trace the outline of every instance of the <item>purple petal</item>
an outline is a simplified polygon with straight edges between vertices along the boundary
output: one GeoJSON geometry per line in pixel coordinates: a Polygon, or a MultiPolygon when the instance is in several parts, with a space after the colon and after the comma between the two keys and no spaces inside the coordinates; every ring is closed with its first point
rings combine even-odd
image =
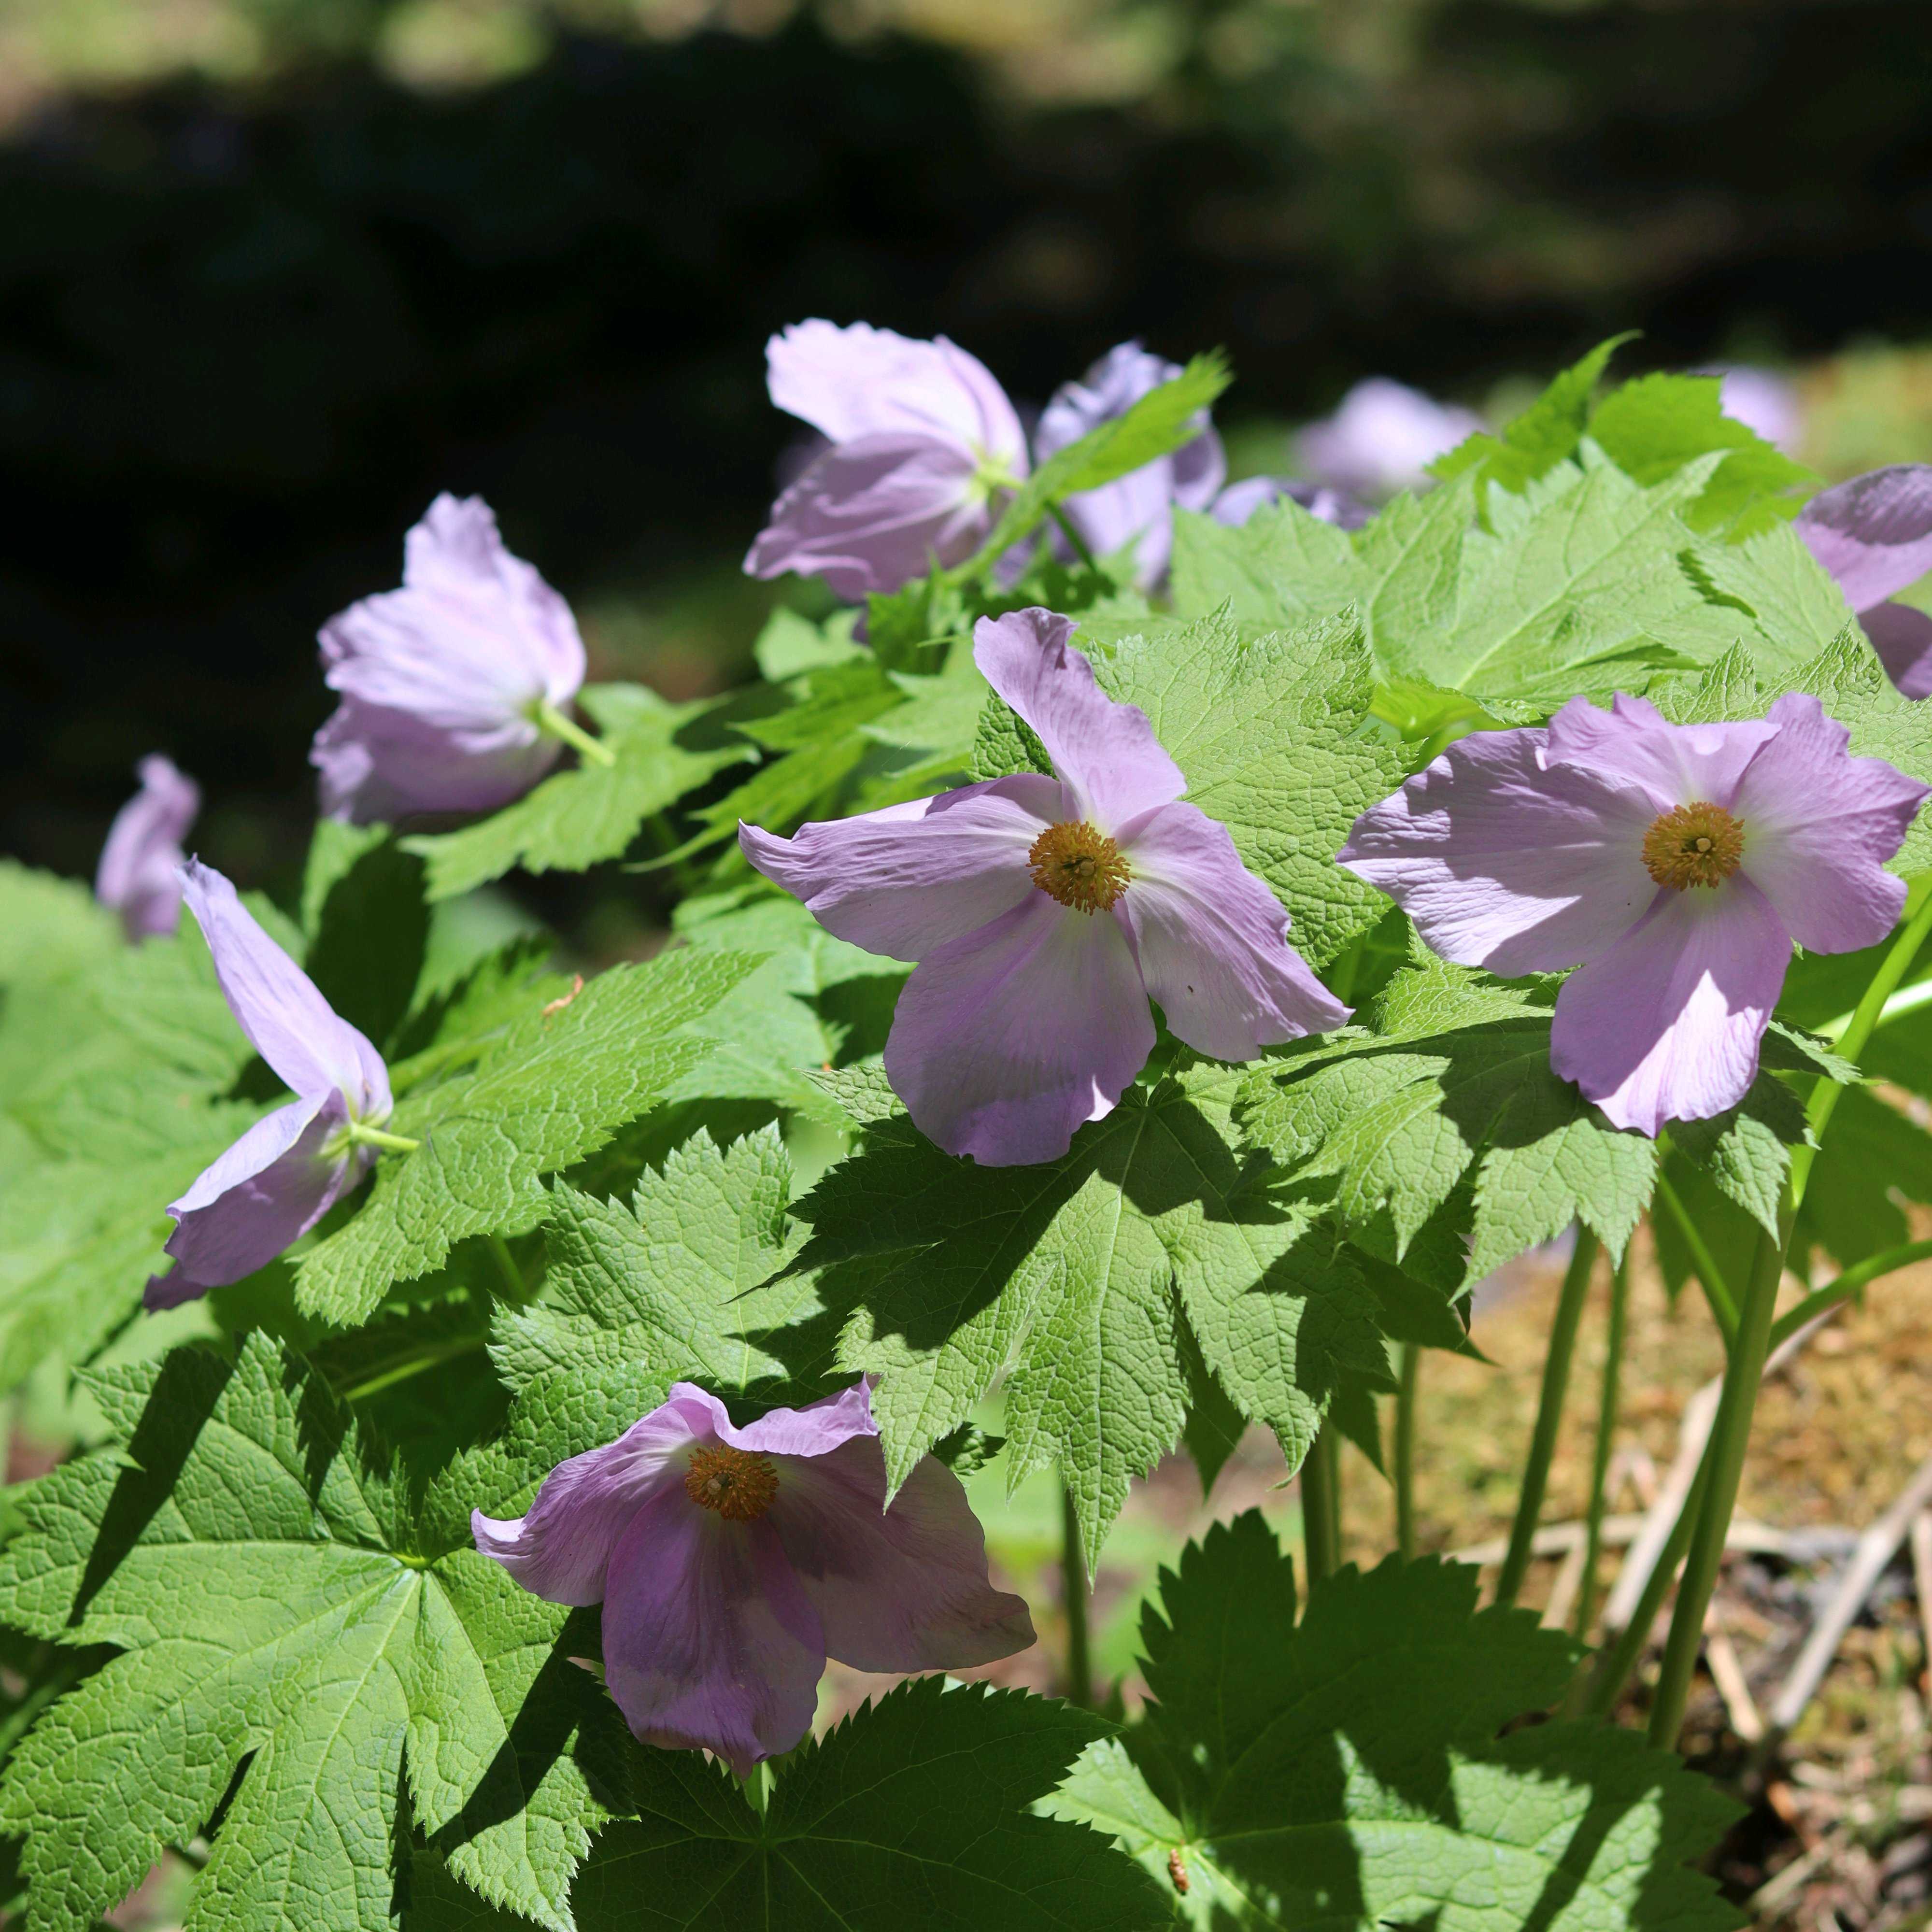
{"type": "Polygon", "coordinates": [[[1347,393],[1333,417],[1306,427],[1299,439],[1303,464],[1317,481],[1355,495],[1375,496],[1427,485],[1429,464],[1484,427],[1480,418],[1466,410],[1440,404],[1424,394],[1387,378],[1375,377],[1359,382],[1347,393]]]}
{"type": "Polygon", "coordinates": [[[1668,1120],[1709,1118],[1741,1101],[1756,1074],[1760,1038],[1781,988],[1790,956],[1791,936],[1777,912],[1742,872],[1715,889],[1659,890],[1648,914],[1613,947],[1565,980],[1556,1005],[1551,1064],[1559,1077],[1575,1081],[1616,1125],[1654,1136],[1668,1120]]]}
{"type": "Polygon", "coordinates": [[[884,1056],[886,1074],[920,1130],[945,1150],[994,1166],[1044,1162],[1064,1154],[1078,1126],[1108,1113],[1144,1064],[1156,1040],[1144,991],[1123,928],[1112,917],[1070,910],[1039,891],[997,920],[928,955],[902,991],[884,1056]]]}
{"type": "Polygon", "coordinates": [[[666,1400],[611,1443],[559,1463],[544,1479],[526,1514],[517,1520],[495,1520],[472,1511],[472,1528],[477,1550],[497,1562],[526,1589],[550,1602],[581,1606],[603,1601],[610,1558],[638,1511],[662,1493],[674,1491],[683,1508],[700,1514],[682,1488],[690,1448],[712,1436],[714,1414],[722,1414],[722,1406],[689,1384],[674,1385],[666,1400]]]}
{"type": "Polygon", "coordinates": [[[914,962],[1010,910],[1035,891],[1027,863],[1028,850],[1042,830],[1066,816],[1060,784],[1039,774],[1021,774],[843,820],[807,824],[789,839],[741,824],[740,847],[753,866],[798,898],[835,936],[889,958],[914,962]]]}
{"type": "Polygon", "coordinates": [[[740,1522],[693,1504],[678,1483],[663,1488],[637,1511],[610,1557],[603,1612],[603,1649],[608,1686],[634,1733],[647,1743],[668,1747],[712,1750],[742,1778],[758,1761],[790,1750],[809,1730],[826,1653],[818,1618],[793,1570],[770,1517],[740,1522]]]}
{"type": "Polygon", "coordinates": [[[853,1439],[877,1436],[878,1429],[871,1414],[868,1386],[862,1379],[832,1395],[800,1408],[776,1408],[741,1429],[733,1424],[722,1404],[687,1382],[675,1385],[673,1393],[700,1400],[710,1406],[712,1430],[720,1441],[750,1453],[806,1458],[824,1456],[853,1439]]]}
{"type": "Polygon", "coordinates": [[[258,1121],[232,1144],[166,1210],[178,1223],[164,1249],[178,1263],[169,1274],[150,1279],[143,1300],[150,1310],[172,1307],[252,1274],[282,1253],[362,1178],[371,1151],[360,1147],[330,1157],[323,1152],[326,1142],[348,1124],[348,1109],[342,1094],[332,1090],[302,1097],[258,1121]]]}
{"type": "Polygon", "coordinates": [[[166,758],[155,754],[142,759],[137,768],[141,788],[117,813],[100,854],[94,886],[96,900],[119,914],[130,940],[171,934],[178,926],[182,892],[176,871],[184,858],[181,843],[200,808],[200,789],[166,758]]]}
{"type": "Polygon", "coordinates": [[[1909,586],[1932,568],[1932,465],[1900,464],[1880,468],[1820,493],[1801,510],[1793,525],[1820,565],[1837,580],[1853,609],[1862,613],[1909,586]]]}
{"type": "Polygon", "coordinates": [[[386,1070],[379,1052],[359,1031],[337,1016],[308,976],[269,936],[241,904],[232,884],[224,875],[191,859],[180,871],[184,896],[208,942],[219,983],[239,1027],[269,1066],[296,1093],[310,1098],[334,1089],[345,1096],[356,1118],[386,1118],[392,1104],[386,1070]]]}
{"type": "Polygon", "coordinates": [[[310,758],[323,771],[334,812],[364,820],[406,812],[485,809],[520,794],[554,760],[558,750],[530,716],[537,703],[568,706],[585,676],[584,650],[568,604],[532,566],[503,548],[493,513],[480,498],[460,500],[442,494],[406,536],[404,588],[359,601],[328,621],[319,635],[328,684],[345,701],[320,734],[310,758]]]}
{"type": "Polygon", "coordinates": [[[1087,658],[1069,643],[1075,626],[1070,620],[1036,607],[1002,616],[981,618],[975,628],[974,662],[995,691],[1039,736],[1068,793],[1067,804],[1075,814],[1111,834],[1142,813],[1178,798],[1186,789],[1186,778],[1160,746],[1145,715],[1137,706],[1114,702],[1101,692],[1087,658]]]}
{"type": "Polygon", "coordinates": [[[835,446],[817,458],[778,500],[744,561],[747,573],[767,579],[789,572],[823,578],[836,595],[851,601],[893,590],[940,566],[956,565],[973,554],[992,526],[992,515],[985,490],[975,482],[976,459],[958,446],[921,434],[898,431],[874,434],[835,446]]]}
{"type": "Polygon", "coordinates": [[[1558,970],[1597,956],[1613,945],[1650,904],[1657,889],[1641,859],[1642,840],[1657,812],[1649,794],[1579,766],[1544,764],[1540,730],[1474,734],[1456,742],[1395,794],[1358,819],[1337,862],[1384,891],[1412,917],[1424,942],[1444,958],[1507,976],[1558,970]]]}
{"type": "Polygon", "coordinates": [[[1317,519],[1350,531],[1364,526],[1373,515],[1368,506],[1344,492],[1298,479],[1263,475],[1228,485],[1214,501],[1210,512],[1217,520],[1235,528],[1244,526],[1259,508],[1285,499],[1293,501],[1317,519]]]}
{"type": "Polygon", "coordinates": [[[1160,1004],[1172,1033],[1198,1052],[1226,1060],[1251,1060],[1263,1046],[1340,1026],[1348,1015],[1286,940],[1288,917],[1265,884],[1243,866],[1227,829],[1190,804],[1174,803],[1155,811],[1124,847],[1132,878],[1117,908],[1130,932],[1146,991],[1160,1004]]]}
{"type": "Polygon", "coordinates": [[[1860,614],[1860,621],[1891,681],[1903,695],[1918,700],[1932,694],[1932,616],[1912,606],[1888,601],[1870,607],[1860,614]]]}
{"type": "Polygon", "coordinates": [[[1790,454],[1796,448],[1802,428],[1802,410],[1792,384],[1766,369],[1740,364],[1720,371],[1720,412],[1725,416],[1742,424],[1773,446],[1790,454]]]}
{"type": "Polygon", "coordinates": [[[1776,728],[1763,720],[1681,725],[1666,722],[1648,700],[1618,693],[1607,713],[1580,696],[1568,701],[1550,721],[1546,759],[1552,768],[1568,765],[1644,789],[1658,813],[1700,800],[1728,806],[1741,776],[1760,747],[1774,735],[1776,728]]]}
{"type": "Polygon", "coordinates": [[[1024,1601],[991,1586],[982,1532],[956,1476],[931,1456],[921,1459],[887,1508],[886,1465],[878,1441],[869,1436],[854,1438],[826,1455],[784,1462],[770,1517],[800,1584],[820,1618],[826,1654],[856,1669],[879,1672],[963,1669],[1016,1653],[1036,1640],[1024,1601]]]}
{"type": "Polygon", "coordinates": [[[768,386],[773,404],[812,424],[836,444],[882,434],[936,440],[971,454],[992,458],[1019,476],[1026,473],[1025,437],[1004,390],[979,360],[943,338],[926,342],[859,322],[843,328],[820,319],[790,326],[767,342],[768,386]]]}
{"type": "Polygon", "coordinates": [[[1732,808],[1745,826],[1744,872],[1772,906],[1797,942],[1810,951],[1834,953],[1876,944],[1889,933],[1903,909],[1907,887],[1883,867],[1898,850],[1929,788],[1877,758],[1850,757],[1848,730],[1826,715],[1815,696],[1793,693],[1779,698],[1768,715],[1776,734],[1756,754],[1737,788],[1732,808]]]}

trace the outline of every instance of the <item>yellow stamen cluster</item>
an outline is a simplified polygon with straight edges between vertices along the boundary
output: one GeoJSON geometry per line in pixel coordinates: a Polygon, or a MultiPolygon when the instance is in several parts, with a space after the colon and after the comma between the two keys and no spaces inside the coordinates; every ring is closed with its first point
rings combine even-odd
{"type": "Polygon", "coordinates": [[[1062,904],[1090,914],[1111,908],[1126,890],[1132,873],[1114,840],[1084,821],[1066,821],[1052,826],[1037,836],[1028,854],[1034,884],[1062,904]]]}
{"type": "Polygon", "coordinates": [[[1657,884],[1681,891],[1691,886],[1714,888],[1736,871],[1743,857],[1744,826],[1726,808],[1707,801],[1695,801],[1660,815],[1647,830],[1641,851],[1645,866],[1657,884]]]}
{"type": "Polygon", "coordinates": [[[688,1496],[694,1502],[734,1521],[751,1521],[765,1515],[778,1490],[777,1473],[769,1460],[762,1456],[723,1444],[694,1450],[684,1482],[688,1496]]]}

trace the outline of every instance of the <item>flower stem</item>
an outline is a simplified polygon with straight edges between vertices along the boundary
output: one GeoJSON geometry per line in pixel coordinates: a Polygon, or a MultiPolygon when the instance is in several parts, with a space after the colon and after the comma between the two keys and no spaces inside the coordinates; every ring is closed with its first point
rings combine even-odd
{"type": "Polygon", "coordinates": [[[416,1376],[467,1354],[481,1352],[487,1345],[487,1338],[481,1334],[463,1337],[394,1358],[356,1384],[339,1392],[343,1400],[351,1402],[362,1400],[416,1376]]]}
{"type": "Polygon", "coordinates": [[[1310,1586],[1330,1576],[1340,1567],[1342,1531],[1338,1438],[1332,1428],[1325,1424],[1318,1430],[1300,1468],[1299,1483],[1303,1522],[1304,1560],[1310,1586]]]}
{"type": "Polygon", "coordinates": [[[1574,1628],[1579,1640],[1586,1639],[1596,1609],[1603,1523],[1606,1512],[1608,1474],[1619,1410],[1621,1370],[1625,1338],[1629,1272],[1628,1251],[1612,1270],[1610,1282],[1605,1356],[1600,1388],[1596,1440],[1592,1461],[1592,1484],[1587,1513],[1586,1551],[1574,1628]]]}
{"type": "Polygon", "coordinates": [[[520,1301],[528,1292],[522,1274],[502,1234],[496,1233],[488,1237],[489,1244],[499,1268],[513,1297],[520,1301]]]}
{"type": "Polygon", "coordinates": [[[1394,1474],[1397,1552],[1406,1562],[1415,1556],[1414,1463],[1419,1370],[1422,1354],[1420,1346],[1412,1342],[1402,1345],[1394,1418],[1394,1474]]]}
{"type": "Polygon", "coordinates": [[[396,1135],[359,1121],[351,1120],[346,1130],[350,1142],[370,1144],[382,1150],[407,1154],[415,1152],[421,1144],[418,1140],[396,1135]]]}
{"type": "Polygon", "coordinates": [[[1655,1198],[1664,1204],[1684,1244],[1727,1350],[1737,1332],[1738,1315],[1736,1299],[1702,1234],[1678,1193],[1666,1177],[1660,1164],[1655,1181],[1655,1198]]]}
{"type": "Polygon", "coordinates": [[[607,745],[589,733],[548,699],[539,700],[530,714],[540,730],[571,746],[587,762],[609,768],[616,764],[615,754],[607,745]]]}
{"type": "Polygon", "coordinates": [[[1076,1499],[1070,1487],[1063,1484],[1063,1598],[1067,1630],[1067,1701],[1082,1707],[1090,1707],[1094,1702],[1089,1624],[1089,1592],[1076,1499]]]}
{"type": "Polygon", "coordinates": [[[1090,571],[1098,572],[1098,566],[1090,550],[1060,503],[1056,502],[1048,504],[1048,513],[1067,539],[1081,562],[1090,571]]]}
{"type": "Polygon", "coordinates": [[[1580,1224],[1577,1227],[1574,1247],[1563,1282],[1545,1364],[1539,1406],[1508,1548],[1497,1586],[1496,1602],[1504,1607],[1514,1604],[1531,1562],[1534,1537],[1546,1492],[1548,1477],[1561,1421],[1576,1340],[1592,1268],[1600,1246],[1596,1235],[1580,1224]]]}
{"type": "Polygon", "coordinates": [[[1809,1295],[1773,1323],[1768,1345],[1773,1351],[1808,1322],[1834,1306],[1860,1294],[1871,1281],[1932,1256],[1932,1240],[1919,1240],[1888,1250],[1846,1268],[1822,1288],[1809,1295]]]}
{"type": "Polygon", "coordinates": [[[1760,1231],[1735,1341],[1729,1355],[1707,1458],[1708,1468],[1666,1645],[1648,1730],[1652,1743],[1673,1748],[1682,1723],[1742,1470],[1787,1246],[1796,1211],[1791,1185],[1786,1185],[1776,1234],[1760,1231]]]}

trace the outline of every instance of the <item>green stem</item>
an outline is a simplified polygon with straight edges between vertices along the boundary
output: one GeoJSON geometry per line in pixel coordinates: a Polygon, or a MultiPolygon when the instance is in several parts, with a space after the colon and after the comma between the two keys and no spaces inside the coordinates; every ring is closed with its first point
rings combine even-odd
{"type": "Polygon", "coordinates": [[[1605,1357],[1600,1389],[1596,1440],[1592,1461],[1592,1484],[1587,1514],[1586,1550],[1574,1628],[1579,1641],[1586,1639],[1595,1612],[1601,1550],[1602,1526],[1606,1508],[1608,1475],[1620,1406],[1620,1380],[1627,1323],[1629,1259],[1628,1251],[1612,1272],[1608,1306],[1605,1357]]]}
{"type": "Polygon", "coordinates": [[[1097,572],[1098,566],[1090,550],[1060,504],[1057,502],[1048,503],[1048,512],[1067,539],[1081,562],[1088,570],[1097,572]]]}
{"type": "Polygon", "coordinates": [[[1920,1240],[1890,1249],[1845,1269],[1823,1288],[1811,1294],[1773,1322],[1768,1345],[1773,1351],[1811,1319],[1839,1304],[1857,1295],[1874,1280],[1932,1256],[1932,1240],[1920,1240]]]}
{"type": "Polygon", "coordinates": [[[1088,1579],[1084,1560],[1076,1502],[1070,1488],[1063,1484],[1063,1597],[1067,1629],[1067,1700],[1083,1708],[1094,1704],[1090,1642],[1088,1579]]]}
{"type": "Polygon", "coordinates": [[[1404,1561],[1413,1560],[1416,1552],[1414,1495],[1414,1463],[1419,1370],[1423,1351],[1418,1344],[1402,1344],[1395,1409],[1394,1454],[1394,1477],[1397,1550],[1404,1561]]]}
{"type": "Polygon", "coordinates": [[[1579,1224],[1571,1258],[1564,1278],[1544,1366],[1539,1406],[1508,1548],[1498,1582],[1496,1602],[1504,1607],[1514,1604],[1527,1573],[1562,1418],[1576,1340],[1599,1243],[1595,1234],[1579,1224]]]}
{"type": "Polygon", "coordinates": [[[1702,1234],[1676,1190],[1667,1180],[1660,1164],[1655,1181],[1655,1196],[1667,1209],[1688,1252],[1717,1324],[1728,1349],[1738,1330],[1738,1313],[1736,1300],[1702,1234]]]}
{"type": "Polygon", "coordinates": [[[1338,1442],[1334,1430],[1325,1425],[1318,1430],[1300,1469],[1299,1485],[1303,1521],[1304,1558],[1310,1586],[1334,1574],[1341,1562],[1341,1520],[1338,1442]]]}
{"type": "Polygon", "coordinates": [[[1786,1185],[1776,1234],[1760,1232],[1737,1335],[1728,1358],[1708,1456],[1709,1474],[1691,1538],[1650,1718],[1650,1740],[1666,1748],[1674,1747],[1681,1726],[1743,1469],[1750,1431],[1796,1209],[1790,1185],[1786,1185]]]}
{"type": "Polygon", "coordinates": [[[616,757],[610,748],[546,699],[538,701],[530,715],[540,729],[574,749],[584,760],[608,768],[615,765],[616,757]]]}
{"type": "Polygon", "coordinates": [[[488,1236],[489,1246],[513,1298],[520,1301],[528,1292],[523,1275],[503,1236],[499,1232],[488,1236]]]}
{"type": "Polygon", "coordinates": [[[351,1120],[346,1130],[349,1142],[370,1144],[382,1150],[404,1153],[413,1153],[422,1144],[418,1140],[396,1135],[360,1121],[351,1120]]]}
{"type": "Polygon", "coordinates": [[[488,1338],[478,1335],[459,1339],[395,1358],[356,1384],[340,1392],[343,1400],[352,1402],[363,1400],[388,1388],[447,1362],[483,1350],[488,1338]]]}

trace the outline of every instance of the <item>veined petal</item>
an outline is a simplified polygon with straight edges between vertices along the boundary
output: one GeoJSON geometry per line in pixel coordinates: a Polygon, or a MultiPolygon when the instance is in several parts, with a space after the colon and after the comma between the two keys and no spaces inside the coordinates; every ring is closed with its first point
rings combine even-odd
{"type": "Polygon", "coordinates": [[[1328,991],[1286,939],[1288,917],[1267,886],[1243,866],[1227,829],[1190,804],[1177,802],[1149,815],[1124,849],[1132,871],[1130,884],[1114,909],[1131,934],[1143,981],[1176,1036],[1198,1051],[1228,1061],[1250,1060],[1264,1046],[1340,1026],[1349,1011],[1328,991]]]}
{"type": "Polygon", "coordinates": [[[143,1299],[149,1310],[172,1307],[251,1274],[283,1252],[358,1180],[368,1166],[368,1149],[352,1148],[331,1157],[323,1151],[328,1140],[348,1124],[348,1110],[341,1092],[333,1088],[296,1100],[255,1124],[210,1165],[166,1210],[177,1223],[164,1248],[177,1264],[168,1274],[150,1278],[143,1299]]]}
{"type": "Polygon", "coordinates": [[[1647,700],[1618,693],[1607,713],[1580,696],[1570,700],[1551,719],[1545,760],[1552,766],[1568,766],[1591,772],[1602,778],[1643,788],[1659,814],[1694,802],[1708,801],[1728,807],[1739,778],[1760,746],[1774,734],[1775,726],[1756,720],[1680,725],[1667,722],[1647,700]]]}
{"type": "Polygon", "coordinates": [[[386,1070],[380,1054],[361,1032],[336,1015],[312,982],[242,906],[232,885],[224,876],[191,858],[181,869],[184,895],[207,940],[219,983],[239,1027],[273,1070],[298,1094],[310,1098],[334,1088],[344,1094],[357,1118],[386,1118],[392,1103],[386,1070]]]}
{"type": "Polygon", "coordinates": [[[1642,861],[1642,838],[1656,814],[1650,794],[1575,766],[1544,764],[1541,730],[1476,733],[1458,740],[1398,791],[1358,819],[1337,862],[1385,892],[1412,916],[1426,944],[1445,958],[1508,976],[1559,970],[1600,955],[1614,944],[1651,903],[1657,889],[1642,861]]]}
{"type": "Polygon", "coordinates": [[[779,498],[744,561],[746,573],[767,579],[790,572],[822,577],[836,595],[852,600],[892,590],[928,573],[935,563],[950,567],[970,556],[991,528],[992,514],[985,491],[975,484],[976,458],[962,446],[922,433],[899,430],[871,434],[835,446],[818,457],[779,498]]]}
{"type": "Polygon", "coordinates": [[[818,1616],[827,1654],[861,1670],[887,1671],[961,1669],[1014,1654],[1036,1640],[1024,1601],[993,1588],[988,1580],[983,1534],[957,1478],[932,1456],[922,1458],[887,1508],[884,1456],[876,1437],[867,1433],[812,1459],[784,1459],[770,1517],[804,1593],[818,1616]]]}
{"type": "Polygon", "coordinates": [[[602,1619],[606,1683],[634,1732],[646,1742],[670,1748],[704,1748],[719,1755],[742,1778],[758,1761],[790,1750],[809,1730],[826,1655],[822,1630],[768,1517],[740,1522],[694,1504],[680,1484],[668,1485],[644,1503],[632,1519],[610,1558],[602,1619]]]}
{"type": "Polygon", "coordinates": [[[1574,1080],[1616,1125],[1654,1136],[1668,1120],[1709,1118],[1741,1101],[1756,1073],[1761,1036],[1781,988],[1791,952],[1791,935],[1772,905],[1742,872],[1714,889],[1658,890],[1649,911],[1615,946],[1566,980],[1558,997],[1552,1030],[1552,1066],[1560,1078],[1574,1080]]]}
{"type": "Polygon", "coordinates": [[[1860,614],[1861,623],[1894,686],[1905,696],[1918,700],[1932,695],[1932,616],[1914,607],[1887,600],[1870,606],[1860,614]]]}
{"type": "Polygon", "coordinates": [[[1060,784],[1039,774],[1021,774],[842,820],[807,824],[789,839],[740,825],[740,848],[757,869],[800,899],[829,932],[849,942],[890,958],[916,962],[937,947],[985,925],[1034,893],[1027,854],[1042,831],[1064,816],[1060,784]]]}
{"type": "Polygon", "coordinates": [[[1070,620],[1036,607],[997,618],[982,618],[975,627],[974,661],[994,688],[1039,736],[1066,790],[1071,812],[1110,835],[1144,812],[1177,800],[1186,789],[1186,779],[1156,738],[1151,724],[1138,706],[1114,702],[1100,690],[1088,659],[1069,642],[1075,627],[1070,620]]]}
{"type": "Polygon", "coordinates": [[[141,788],[117,813],[100,854],[94,886],[96,900],[118,914],[130,939],[170,934],[177,928],[182,894],[177,871],[184,858],[181,843],[200,810],[200,789],[166,758],[155,754],[142,760],[137,768],[141,788]]]}
{"type": "Polygon", "coordinates": [[[943,1149],[994,1166],[1043,1162],[1064,1154],[1078,1126],[1108,1114],[1144,1063],[1156,1039],[1144,988],[1123,928],[1112,917],[1070,910],[1039,891],[992,922],[927,955],[902,992],[884,1054],[886,1073],[918,1127],[943,1149]]]}
{"type": "Polygon", "coordinates": [[[355,824],[385,823],[424,812],[476,812],[492,811],[523,796],[556,764],[563,747],[521,714],[472,729],[440,727],[407,710],[388,709],[346,695],[315,735],[309,758],[319,772],[323,814],[355,824]]]}
{"type": "Polygon", "coordinates": [[[1795,520],[1794,528],[1820,563],[1837,580],[1853,610],[1863,614],[1932,570],[1932,465],[1909,464],[1884,466],[1822,491],[1808,502],[1795,520]]]}
{"type": "Polygon", "coordinates": [[[1815,696],[1792,692],[1778,698],[1768,715],[1776,734],[1756,752],[1738,786],[1732,808],[1745,826],[1743,871],[1768,899],[1799,945],[1822,953],[1846,951],[1876,944],[1891,931],[1905,904],[1906,884],[1883,868],[1898,850],[1929,789],[1878,758],[1849,757],[1849,731],[1826,715],[1815,696]]]}
{"type": "MultiPolygon", "coordinates": [[[[807,1459],[826,1455],[854,1439],[875,1437],[878,1432],[870,1410],[868,1385],[862,1378],[834,1394],[799,1408],[776,1408],[741,1428],[732,1424],[722,1405],[712,1398],[715,1432],[720,1441],[750,1453],[807,1459]]],[[[679,1384],[673,1390],[700,1394],[692,1384],[679,1384]]]]}

